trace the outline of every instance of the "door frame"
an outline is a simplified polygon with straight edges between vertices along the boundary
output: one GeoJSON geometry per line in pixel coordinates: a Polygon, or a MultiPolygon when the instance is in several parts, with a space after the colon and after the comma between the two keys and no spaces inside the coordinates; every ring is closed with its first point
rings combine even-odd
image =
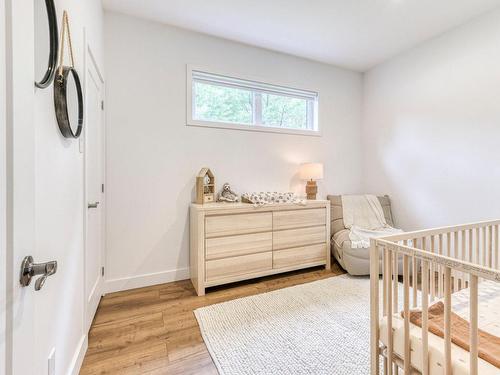
{"type": "MultiPolygon", "coordinates": [[[[88,211],[87,207],[88,201],[88,175],[87,171],[88,163],[88,139],[87,126],[83,132],[84,144],[83,148],[84,152],[83,184],[84,192],[84,216],[83,220],[84,226],[84,242],[83,265],[84,270],[83,274],[84,290],[83,296],[84,300],[84,331],[87,333],[93,318],[89,319],[89,311],[88,296],[86,288],[86,276],[87,278],[86,260],[88,241],[87,242],[88,232],[88,211]]],[[[89,109],[87,98],[88,81],[88,68],[91,63],[97,74],[101,84],[101,100],[104,101],[105,85],[103,74],[94,56],[92,47],[89,42],[88,44],[86,30],[84,30],[85,58],[84,56],[84,88],[85,92],[84,95],[86,104],[85,107],[85,118],[88,118],[87,114],[89,109]]],[[[106,202],[105,193],[103,193],[100,203],[101,211],[101,263],[100,268],[105,269],[106,242],[105,240],[106,218],[106,202]]],[[[105,165],[106,153],[105,142],[106,138],[105,133],[105,113],[103,107],[101,111],[102,161],[102,174],[103,182],[105,185],[106,170],[105,165]]],[[[104,290],[105,276],[101,274],[101,281],[100,288],[97,292],[104,296],[104,290]]]]}
{"type": "Polygon", "coordinates": [[[7,306],[7,279],[5,275],[7,275],[7,258],[6,254],[7,248],[7,242],[6,238],[7,230],[7,206],[7,192],[6,151],[7,147],[6,130],[6,122],[7,118],[6,111],[6,107],[7,103],[6,98],[6,61],[7,57],[6,50],[6,14],[5,1],[0,2],[0,99],[0,195],[0,275],[4,275],[0,279],[0,300],[2,303],[0,306],[0,364],[4,364],[0,368],[0,373],[7,373],[6,364],[6,338],[7,318],[6,314],[7,306]]]}
{"type": "Polygon", "coordinates": [[[2,89],[5,100],[1,105],[5,121],[0,126],[0,130],[4,136],[0,143],[2,179],[0,190],[1,197],[5,205],[5,217],[0,221],[1,230],[5,232],[5,240],[1,244],[5,251],[5,273],[1,272],[3,279],[0,293],[5,293],[6,302],[1,325],[6,330],[0,332],[0,338],[4,339],[4,348],[0,350],[5,363],[0,372],[11,373],[31,373],[36,355],[36,332],[34,324],[35,310],[35,294],[33,286],[22,288],[19,281],[20,266],[23,258],[29,254],[36,258],[35,219],[35,139],[36,131],[34,113],[35,83],[34,70],[34,24],[28,21],[34,19],[34,5],[32,1],[5,0],[1,15],[3,19],[2,43],[0,44],[5,52],[0,65],[1,75],[6,79],[2,89]],[[14,20],[29,20],[26,22],[14,22],[14,20]]]}

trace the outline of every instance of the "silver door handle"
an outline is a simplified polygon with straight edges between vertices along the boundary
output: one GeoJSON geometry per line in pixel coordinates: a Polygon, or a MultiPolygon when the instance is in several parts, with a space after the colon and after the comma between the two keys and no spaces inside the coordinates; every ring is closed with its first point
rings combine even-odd
{"type": "Polygon", "coordinates": [[[100,202],[95,202],[93,203],[88,203],[88,207],[89,209],[92,208],[97,208],[100,202]]]}
{"type": "Polygon", "coordinates": [[[38,291],[42,288],[47,278],[47,277],[51,276],[57,272],[57,261],[51,261],[44,263],[34,263],[33,256],[28,256],[24,258],[21,267],[20,283],[24,287],[29,286],[34,276],[43,275],[35,281],[35,290],[38,291]]]}

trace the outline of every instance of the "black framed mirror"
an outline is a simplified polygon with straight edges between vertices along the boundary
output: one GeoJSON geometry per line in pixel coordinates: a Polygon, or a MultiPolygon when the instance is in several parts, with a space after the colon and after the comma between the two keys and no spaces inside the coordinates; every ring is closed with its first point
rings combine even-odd
{"type": "Polygon", "coordinates": [[[78,74],[74,68],[66,66],[62,66],[62,74],[58,74],[54,82],[54,100],[56,116],[59,128],[62,134],[66,138],[78,138],[81,134],[83,126],[83,95],[80,80],[78,74]]]}
{"type": "MultiPolygon", "coordinates": [[[[42,66],[42,72],[38,74],[38,66],[37,69],[37,74],[43,75],[40,81],[35,82],[35,86],[42,89],[47,88],[53,81],[57,66],[57,58],[59,42],[57,19],[54,0],[45,0],[45,7],[47,22],[45,22],[45,15],[42,8],[41,0],[35,0],[35,21],[36,33],[35,37],[37,42],[35,52],[37,57],[42,55],[45,51],[47,34],[48,34],[48,43],[49,47],[48,58],[48,63],[46,67],[42,66]]],[[[35,60],[42,60],[41,56],[40,59],[35,60]]]]}

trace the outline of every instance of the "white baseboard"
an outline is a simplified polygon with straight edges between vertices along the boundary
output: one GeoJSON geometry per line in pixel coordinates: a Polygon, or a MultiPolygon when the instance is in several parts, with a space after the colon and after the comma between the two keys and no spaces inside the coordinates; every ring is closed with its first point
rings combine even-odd
{"type": "Polygon", "coordinates": [[[78,375],[80,371],[88,346],[88,335],[86,334],[81,337],[81,338],[72,360],[68,371],[68,375],[78,375]]]}
{"type": "Polygon", "coordinates": [[[132,289],[155,285],[176,281],[188,279],[190,278],[189,268],[182,268],[173,270],[159,272],[123,278],[106,280],[104,287],[104,292],[109,293],[132,289]]]}

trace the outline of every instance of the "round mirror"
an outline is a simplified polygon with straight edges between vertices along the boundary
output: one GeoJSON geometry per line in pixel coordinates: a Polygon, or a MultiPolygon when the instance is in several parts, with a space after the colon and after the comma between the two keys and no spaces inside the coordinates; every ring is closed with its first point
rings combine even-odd
{"type": "Polygon", "coordinates": [[[75,135],[78,131],[79,123],[79,102],[78,87],[73,74],[69,74],[67,78],[66,91],[67,109],[69,124],[71,128],[71,133],[75,135]]]}
{"type": "Polygon", "coordinates": [[[57,121],[62,135],[67,138],[78,138],[81,134],[83,123],[83,94],[78,74],[73,68],[65,66],[63,68],[62,75],[57,74],[54,84],[54,101],[57,121]]]}
{"type": "Polygon", "coordinates": [[[34,0],[34,7],[35,45],[35,77],[41,81],[35,82],[36,87],[41,88],[47,88],[52,82],[56,69],[57,63],[58,41],[58,31],[55,7],[53,0],[34,0]]]}

